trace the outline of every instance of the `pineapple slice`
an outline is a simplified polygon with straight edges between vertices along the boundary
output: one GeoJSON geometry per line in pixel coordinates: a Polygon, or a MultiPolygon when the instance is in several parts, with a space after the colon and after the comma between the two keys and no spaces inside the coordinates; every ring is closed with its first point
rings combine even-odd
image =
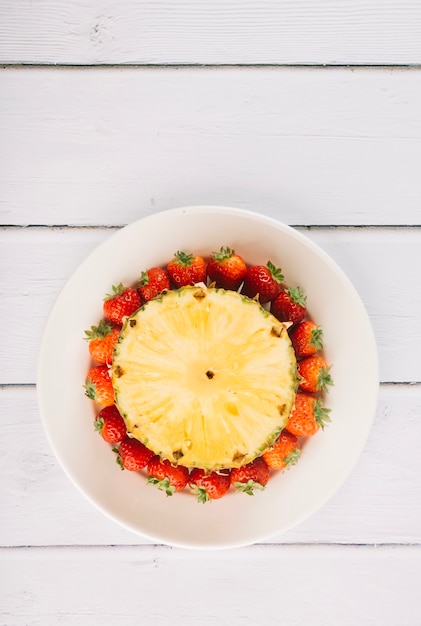
{"type": "Polygon", "coordinates": [[[241,466],[263,453],[271,444],[285,425],[294,402],[297,374],[295,355],[285,326],[255,302],[235,292],[198,285],[169,291],[146,304],[126,321],[115,349],[112,367],[112,378],[117,405],[126,422],[129,433],[155,452],[174,463],[211,470],[241,466]]]}

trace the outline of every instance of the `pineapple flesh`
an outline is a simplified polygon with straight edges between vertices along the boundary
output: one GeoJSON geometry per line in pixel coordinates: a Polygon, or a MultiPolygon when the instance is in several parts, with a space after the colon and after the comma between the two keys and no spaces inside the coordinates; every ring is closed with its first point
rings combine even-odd
{"type": "Polygon", "coordinates": [[[260,455],[271,445],[285,425],[294,402],[297,373],[295,355],[285,326],[257,303],[235,292],[198,285],[169,291],[148,302],[125,322],[115,349],[112,367],[112,378],[117,406],[126,421],[128,432],[158,454],[174,463],[211,470],[242,466],[260,455]]]}

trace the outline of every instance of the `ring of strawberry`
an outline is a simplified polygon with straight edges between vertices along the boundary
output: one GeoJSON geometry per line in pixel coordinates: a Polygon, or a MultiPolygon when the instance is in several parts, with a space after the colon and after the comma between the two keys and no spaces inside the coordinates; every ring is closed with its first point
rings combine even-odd
{"type": "Polygon", "coordinates": [[[300,288],[300,287],[293,288],[291,287],[287,287],[271,302],[270,311],[280,322],[289,322],[293,325],[295,325],[302,321],[305,317],[307,312],[306,307],[306,297],[300,288]]]}
{"type": "Polygon", "coordinates": [[[260,303],[264,304],[273,300],[281,292],[281,286],[284,282],[284,277],[280,268],[276,268],[272,262],[268,261],[265,267],[260,265],[252,266],[248,269],[244,277],[244,283],[242,289],[243,294],[250,298],[258,297],[260,303]]]}
{"type": "Polygon", "coordinates": [[[147,302],[152,299],[158,296],[162,291],[170,289],[170,281],[168,273],[163,268],[157,267],[154,267],[142,272],[138,284],[137,290],[143,302],[147,302]]]}
{"type": "Polygon", "coordinates": [[[125,287],[121,282],[118,286],[112,286],[112,293],[105,296],[103,304],[103,311],[106,319],[120,327],[123,325],[124,318],[129,316],[139,309],[142,303],[138,292],[133,287],[125,287]]]}
{"type": "Polygon", "coordinates": [[[297,359],[311,356],[323,349],[323,329],[310,320],[305,320],[293,328],[290,333],[290,337],[297,359]]]}
{"type": "Polygon", "coordinates": [[[103,408],[98,414],[94,423],[95,430],[101,434],[102,438],[109,443],[118,443],[122,441],[126,435],[127,431],[125,422],[115,405],[111,405],[103,408]]]}
{"type": "Polygon", "coordinates": [[[334,384],[330,374],[330,368],[324,358],[319,355],[315,355],[306,358],[298,362],[297,366],[298,372],[299,390],[314,393],[328,393],[328,387],[334,384]]]}
{"type": "Polygon", "coordinates": [[[140,441],[126,435],[121,442],[118,448],[113,448],[113,450],[117,455],[116,460],[120,467],[127,470],[135,472],[139,471],[145,468],[154,456],[154,452],[149,449],[140,441]]]}
{"type": "Polygon", "coordinates": [[[186,467],[179,465],[176,466],[172,465],[168,459],[161,459],[159,455],[154,455],[149,462],[147,466],[147,483],[154,485],[159,489],[165,492],[167,496],[172,496],[175,492],[183,489],[187,486],[189,478],[189,471],[186,467]]]}
{"type": "Polygon", "coordinates": [[[207,266],[207,274],[211,282],[214,282],[217,287],[229,290],[237,291],[243,281],[247,271],[247,266],[244,260],[233,250],[228,247],[221,247],[220,252],[213,252],[207,266]]]}
{"type": "Polygon", "coordinates": [[[299,393],[296,394],[295,402],[286,425],[286,429],[293,435],[297,437],[306,438],[310,437],[317,433],[320,428],[323,430],[326,424],[332,420],[329,415],[330,409],[323,407],[322,398],[318,398],[307,393],[299,393]]]}
{"type": "Polygon", "coordinates": [[[283,430],[272,447],[263,454],[263,458],[270,468],[276,470],[282,470],[290,467],[298,462],[301,451],[301,445],[297,436],[286,430],[283,430]]]}
{"type": "Polygon", "coordinates": [[[85,340],[89,341],[89,352],[93,360],[99,364],[103,364],[107,365],[111,364],[114,348],[119,337],[120,331],[118,327],[106,322],[105,320],[101,320],[97,326],[91,326],[91,329],[85,331],[86,336],[85,340]]]}
{"type": "Polygon", "coordinates": [[[95,401],[102,406],[110,406],[114,404],[114,390],[110,376],[109,370],[106,365],[99,365],[91,368],[88,373],[85,380],[85,395],[90,399],[95,401]]]}
{"type": "Polygon", "coordinates": [[[198,468],[194,468],[191,472],[189,478],[189,485],[192,493],[197,496],[197,500],[202,503],[221,498],[230,488],[231,483],[229,472],[218,472],[214,471],[206,474],[205,470],[198,468]]]}
{"type": "Polygon", "coordinates": [[[193,285],[197,283],[206,281],[207,271],[207,264],[203,257],[192,254],[188,254],[182,251],[178,251],[167,265],[167,271],[173,285],[177,288],[189,285],[193,285]]]}
{"type": "Polygon", "coordinates": [[[311,436],[330,421],[329,409],[323,409],[321,397],[310,396],[310,392],[319,394],[327,392],[327,386],[333,384],[326,361],[315,353],[323,348],[321,329],[307,319],[306,299],[300,288],[287,288],[282,272],[269,261],[266,266],[251,266],[248,271],[244,260],[228,248],[222,247],[219,253],[212,253],[208,263],[196,255],[177,252],[167,266],[167,271],[163,268],[151,268],[142,274],[136,289],[119,284],[105,300],[103,307],[105,319],[85,333],[89,344],[91,357],[100,365],[89,370],[85,383],[86,395],[104,406],[94,424],[105,440],[111,443],[120,443],[117,459],[122,468],[138,471],[147,467],[148,481],[170,495],[188,485],[200,502],[223,497],[232,483],[237,490],[252,495],[255,489],[264,489],[269,479],[270,469],[283,469],[297,462],[300,452],[299,437],[311,436]],[[110,334],[116,342],[125,317],[134,313],[145,302],[157,296],[163,290],[206,281],[207,276],[218,287],[235,290],[243,283],[242,294],[259,300],[262,305],[270,301],[270,312],[281,321],[291,322],[290,335],[297,359],[304,359],[298,362],[299,392],[295,398],[309,395],[307,418],[303,418],[300,401],[297,401],[286,428],[272,448],[249,464],[232,470],[230,475],[217,472],[208,473],[196,467],[190,472],[183,466],[175,467],[149,450],[138,441],[127,436],[124,423],[114,404],[114,394],[106,365],[111,362],[114,346],[110,334]],[[117,413],[121,421],[117,428],[117,415],[113,425],[111,417],[106,419],[108,411],[117,413]],[[105,343],[112,344],[106,353],[105,343]]]}
{"type": "Polygon", "coordinates": [[[257,457],[251,462],[238,468],[232,468],[230,476],[231,485],[239,492],[243,492],[249,495],[254,495],[255,489],[263,490],[268,482],[270,477],[269,467],[263,457],[257,457]]]}

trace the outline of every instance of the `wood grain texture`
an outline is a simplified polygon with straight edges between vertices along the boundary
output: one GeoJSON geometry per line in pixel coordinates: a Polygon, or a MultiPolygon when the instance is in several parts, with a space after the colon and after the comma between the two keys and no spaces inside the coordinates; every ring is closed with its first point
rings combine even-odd
{"type": "Polygon", "coordinates": [[[54,549],[3,551],[3,564],[8,573],[4,585],[0,620],[8,626],[36,626],[41,623],[88,626],[129,626],[140,621],[157,626],[175,622],[189,626],[215,624],[220,626],[269,624],[287,623],[293,626],[308,624],[315,626],[354,626],[359,623],[369,626],[418,626],[421,607],[418,585],[421,572],[420,550],[402,547],[298,546],[256,546],[231,552],[195,553],[151,547],[138,548],[54,549]]]}
{"type": "Polygon", "coordinates": [[[134,64],[251,64],[255,63],[286,64],[412,64],[421,62],[421,44],[419,35],[421,23],[421,6],[413,0],[347,0],[343,2],[296,0],[242,2],[238,0],[208,0],[200,2],[148,1],[125,0],[104,3],[97,0],[87,3],[82,0],[34,0],[30,3],[3,0],[0,7],[0,63],[134,64]]]}
{"type": "MultiPolygon", "coordinates": [[[[380,377],[383,382],[421,382],[421,367],[419,357],[421,334],[418,315],[421,308],[421,291],[413,288],[418,280],[418,269],[421,264],[421,229],[328,229],[299,229],[329,254],[343,270],[357,289],[370,317],[377,341],[380,360],[380,377]]],[[[3,272],[2,280],[7,297],[0,299],[0,343],[9,358],[0,360],[0,384],[34,384],[36,362],[42,334],[51,306],[68,278],[89,252],[113,233],[111,229],[13,229],[0,229],[0,262],[3,272]]],[[[80,329],[82,342],[85,329],[80,329]]]]}
{"type": "MultiPolygon", "coordinates": [[[[386,385],[381,387],[378,409],[372,430],[364,450],[355,468],[338,492],[319,511],[295,528],[273,539],[271,543],[314,543],[379,544],[385,543],[418,544],[421,540],[421,458],[419,454],[419,443],[421,435],[421,385],[386,385]]],[[[148,540],[122,529],[102,514],[79,493],[60,468],[47,442],[38,411],[35,389],[31,387],[0,387],[0,402],[2,417],[0,425],[0,495],[2,506],[0,510],[1,546],[149,544],[148,540]]]]}
{"type": "Polygon", "coordinates": [[[293,225],[371,225],[420,224],[421,96],[419,88],[421,69],[398,69],[220,68],[9,69],[0,70],[0,131],[2,146],[0,157],[0,224],[46,224],[114,225],[127,223],[157,210],[193,204],[222,204],[263,211],[293,225]]]}

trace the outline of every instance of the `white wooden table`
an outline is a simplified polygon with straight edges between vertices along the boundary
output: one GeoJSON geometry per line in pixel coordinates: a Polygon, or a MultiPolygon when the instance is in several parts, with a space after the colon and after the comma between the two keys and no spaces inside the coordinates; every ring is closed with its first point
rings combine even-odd
{"type": "Polygon", "coordinates": [[[0,215],[1,221],[0,502],[1,555],[0,622],[2,626],[214,624],[218,626],[276,624],[324,626],[421,625],[421,323],[421,3],[408,0],[294,0],[155,1],[3,0],[0,6],[0,215]],[[147,214],[186,204],[223,204],[260,211],[297,227],[325,249],[346,272],[358,290],[370,315],[378,343],[381,379],[379,406],[371,436],[353,473],[332,500],[303,524],[267,543],[229,551],[197,552],[154,545],[117,527],[86,502],[65,477],[47,443],[38,412],[35,385],[37,351],[49,309],[63,284],[87,253],[121,226],[147,214]]]}

